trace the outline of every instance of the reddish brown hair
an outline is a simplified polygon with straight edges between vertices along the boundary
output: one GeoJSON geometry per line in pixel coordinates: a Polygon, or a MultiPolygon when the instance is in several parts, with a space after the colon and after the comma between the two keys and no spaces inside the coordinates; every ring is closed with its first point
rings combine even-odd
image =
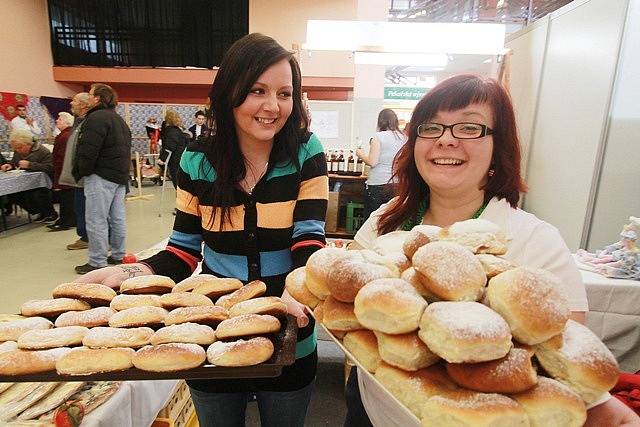
{"type": "Polygon", "coordinates": [[[429,189],[419,173],[415,164],[414,151],[418,126],[430,120],[440,111],[451,111],[461,109],[475,103],[486,103],[491,107],[494,119],[493,130],[493,149],[491,167],[495,172],[484,188],[486,202],[495,197],[506,199],[514,209],[519,201],[519,192],[525,192],[527,187],[522,178],[520,165],[521,159],[520,146],[511,99],[505,89],[495,80],[468,74],[464,74],[451,77],[441,82],[425,95],[416,106],[407,129],[408,139],[394,159],[394,176],[397,181],[396,193],[398,197],[391,202],[389,207],[378,221],[378,234],[386,234],[399,228],[406,220],[411,219],[417,214],[419,203],[428,199],[429,189]]]}

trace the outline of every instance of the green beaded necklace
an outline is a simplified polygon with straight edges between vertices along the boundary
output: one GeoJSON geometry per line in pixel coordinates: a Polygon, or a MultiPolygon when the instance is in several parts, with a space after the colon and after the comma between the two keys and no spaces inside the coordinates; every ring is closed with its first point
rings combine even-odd
{"type": "MultiPolygon", "coordinates": [[[[410,231],[414,227],[422,223],[425,214],[427,209],[427,199],[425,199],[419,204],[418,208],[417,213],[414,217],[407,220],[403,223],[400,229],[406,231],[410,231]]],[[[477,219],[483,212],[487,206],[489,202],[485,202],[473,215],[470,219],[477,219]]]]}

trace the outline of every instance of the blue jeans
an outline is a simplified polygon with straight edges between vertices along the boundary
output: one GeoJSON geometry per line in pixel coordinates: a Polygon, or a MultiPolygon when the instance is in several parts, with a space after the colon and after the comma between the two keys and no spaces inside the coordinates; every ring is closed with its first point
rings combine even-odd
{"type": "Polygon", "coordinates": [[[125,205],[125,185],[117,184],[102,178],[95,174],[84,177],[84,194],[86,199],[85,208],[85,219],[88,238],[89,264],[95,267],[102,267],[107,266],[107,258],[110,243],[112,257],[116,259],[122,259],[125,254],[126,222],[125,205]]]}
{"type": "Polygon", "coordinates": [[[76,231],[81,241],[88,242],[85,219],[85,203],[84,188],[75,188],[74,193],[74,204],[76,219],[76,231]]]}
{"type": "MultiPolygon", "coordinates": [[[[268,391],[260,391],[255,393],[258,405],[262,427],[303,427],[306,414],[314,386],[314,382],[299,390],[282,392],[268,391]]],[[[245,413],[250,394],[246,392],[236,393],[209,393],[190,388],[192,398],[201,427],[245,427],[245,413]]]]}

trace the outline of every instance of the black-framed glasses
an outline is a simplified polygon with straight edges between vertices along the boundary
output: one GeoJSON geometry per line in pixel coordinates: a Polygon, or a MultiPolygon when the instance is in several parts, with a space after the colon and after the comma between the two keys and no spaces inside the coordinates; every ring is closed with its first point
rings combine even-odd
{"type": "Polygon", "coordinates": [[[493,130],[487,126],[482,124],[467,122],[458,123],[447,125],[429,122],[430,123],[424,123],[418,126],[417,131],[419,137],[435,139],[440,138],[444,133],[446,129],[450,129],[453,137],[459,139],[476,139],[493,134],[493,130]]]}

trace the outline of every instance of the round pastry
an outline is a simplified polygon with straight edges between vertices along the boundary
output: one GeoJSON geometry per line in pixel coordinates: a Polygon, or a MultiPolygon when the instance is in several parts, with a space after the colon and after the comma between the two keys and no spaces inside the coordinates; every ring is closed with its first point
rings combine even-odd
{"type": "Polygon", "coordinates": [[[556,336],[545,342],[534,346],[534,352],[540,364],[553,377],[566,385],[579,394],[586,403],[591,403],[613,387],[617,383],[619,372],[617,361],[608,349],[593,332],[585,326],[570,319],[561,334],[556,336]]]}
{"type": "Polygon", "coordinates": [[[512,395],[511,397],[523,407],[529,417],[531,427],[580,427],[584,425],[587,417],[587,411],[584,403],[580,396],[563,384],[555,380],[544,377],[539,377],[537,385],[525,392],[512,395]]]}
{"type": "Polygon", "coordinates": [[[321,300],[317,298],[314,294],[309,291],[305,283],[306,277],[306,268],[303,266],[292,271],[286,276],[285,283],[286,290],[295,300],[311,308],[315,308],[321,300]]]}
{"type": "Polygon", "coordinates": [[[27,351],[18,349],[0,353],[0,375],[16,376],[33,374],[51,371],[55,370],[57,360],[72,349],[64,347],[62,348],[55,348],[47,350],[27,351]]]}
{"type": "Polygon", "coordinates": [[[169,326],[170,325],[190,322],[207,325],[213,327],[217,326],[222,321],[228,318],[229,314],[227,310],[221,307],[215,306],[200,306],[196,307],[183,307],[172,310],[167,316],[165,320],[165,325],[169,326]]]}
{"type": "Polygon", "coordinates": [[[312,314],[316,321],[322,323],[323,321],[324,311],[323,306],[325,301],[321,301],[314,309],[312,312],[312,314]]]}
{"type": "Polygon", "coordinates": [[[53,327],[53,323],[50,321],[42,317],[31,317],[22,319],[5,322],[0,323],[0,342],[5,341],[17,341],[20,336],[25,332],[31,330],[38,330],[49,329],[53,327]]]}
{"type": "Polygon", "coordinates": [[[160,296],[156,295],[133,295],[119,294],[111,301],[110,306],[113,309],[117,311],[122,311],[131,308],[135,307],[150,306],[162,307],[160,296]]]}
{"type": "Polygon", "coordinates": [[[118,327],[123,328],[147,326],[153,328],[162,326],[168,314],[167,310],[159,307],[151,306],[143,306],[141,307],[135,307],[118,312],[110,317],[109,322],[109,327],[118,327]]]}
{"type": "Polygon", "coordinates": [[[287,313],[287,307],[280,297],[260,297],[257,298],[241,302],[232,306],[229,312],[229,317],[234,317],[245,314],[267,314],[278,317],[284,317],[287,313]]]}
{"type": "Polygon", "coordinates": [[[415,331],[418,327],[421,315],[427,305],[426,301],[408,283],[401,279],[380,279],[370,282],[361,289],[354,300],[354,312],[360,324],[366,328],[391,334],[401,334],[415,331]]]}
{"type": "Polygon", "coordinates": [[[401,250],[400,252],[388,253],[383,255],[383,258],[389,262],[397,268],[399,275],[406,270],[411,267],[411,260],[404,255],[404,254],[401,250]]]}
{"type": "Polygon", "coordinates": [[[0,344],[0,353],[8,351],[15,350],[18,348],[17,343],[16,341],[6,341],[0,344]]]}
{"type": "Polygon", "coordinates": [[[481,263],[484,270],[488,278],[491,278],[506,271],[516,268],[516,265],[504,259],[491,254],[477,254],[476,257],[481,263]]]}
{"type": "Polygon", "coordinates": [[[83,347],[73,349],[59,359],[56,364],[56,371],[61,375],[87,375],[106,372],[122,371],[133,367],[132,361],[135,351],[129,348],[107,348],[95,349],[83,347]]]}
{"type": "Polygon", "coordinates": [[[229,342],[218,341],[209,346],[207,353],[207,358],[209,362],[216,366],[235,367],[256,365],[264,362],[270,359],[274,351],[273,343],[269,339],[262,337],[257,337],[247,340],[241,340],[229,342]]]}
{"type": "Polygon", "coordinates": [[[143,276],[138,276],[124,280],[120,286],[120,293],[125,294],[162,294],[171,292],[175,285],[175,282],[169,277],[158,275],[147,275],[143,276]]]}
{"type": "Polygon", "coordinates": [[[89,329],[81,326],[68,326],[64,327],[42,330],[33,330],[23,333],[19,338],[17,342],[20,349],[31,350],[37,350],[81,345],[83,338],[89,329]]]}
{"type": "Polygon", "coordinates": [[[529,348],[521,348],[513,347],[504,358],[491,361],[476,363],[448,363],[446,369],[451,378],[460,386],[471,390],[489,393],[502,393],[507,394],[524,392],[537,384],[537,373],[532,363],[533,351],[529,348]]]}
{"type": "Polygon", "coordinates": [[[429,305],[425,310],[420,322],[419,338],[435,353],[450,363],[473,363],[498,359],[506,356],[512,346],[509,326],[502,317],[488,307],[476,302],[436,302],[429,305]]]}
{"type": "Polygon", "coordinates": [[[410,233],[409,231],[397,230],[392,232],[378,236],[375,240],[372,250],[379,254],[384,255],[399,253],[403,253],[403,245],[405,240],[410,233]]]}
{"type": "Polygon", "coordinates": [[[475,253],[486,253],[498,255],[503,254],[507,252],[507,239],[506,235],[499,226],[489,221],[478,218],[457,222],[448,227],[441,230],[438,237],[441,241],[452,241],[468,248],[475,253]]]}
{"type": "Polygon", "coordinates": [[[349,303],[345,303],[337,300],[329,295],[322,305],[322,318],[321,320],[327,328],[333,331],[353,331],[363,329],[363,327],[355,316],[354,309],[354,305],[349,303]]]}
{"type": "Polygon", "coordinates": [[[149,344],[150,340],[154,333],[153,329],[148,327],[128,328],[96,327],[89,330],[82,342],[85,347],[94,348],[108,348],[123,347],[138,348],[149,344]]]}
{"type": "Polygon", "coordinates": [[[382,360],[388,364],[408,371],[416,371],[432,365],[441,360],[437,355],[430,351],[428,347],[421,341],[416,332],[398,335],[391,335],[376,331],[375,334],[377,338],[379,354],[382,360]]]}
{"type": "Polygon", "coordinates": [[[262,335],[274,333],[279,331],[281,327],[280,321],[276,318],[270,315],[247,314],[245,315],[237,316],[223,321],[219,324],[216,330],[216,337],[221,340],[228,340],[234,338],[249,336],[262,335]]]}
{"type": "Polygon", "coordinates": [[[168,344],[162,344],[155,346],[146,346],[138,350],[133,357],[133,363],[136,368],[147,371],[156,372],[171,372],[192,369],[200,366],[206,361],[206,355],[205,351],[200,345],[184,343],[172,343],[168,344]]]}
{"type": "Polygon", "coordinates": [[[352,251],[337,248],[325,247],[313,253],[308,259],[306,265],[306,278],[305,283],[309,291],[319,299],[324,300],[330,293],[327,282],[330,269],[334,262],[345,257],[353,256],[352,251]]]}
{"type": "Polygon", "coordinates": [[[346,333],[343,339],[343,345],[368,372],[375,373],[381,362],[381,358],[378,349],[378,344],[376,336],[372,331],[366,330],[359,330],[346,333]]]}
{"type": "Polygon", "coordinates": [[[556,277],[544,270],[519,267],[500,274],[491,279],[487,291],[487,297],[490,307],[501,315],[508,323],[515,339],[522,343],[533,345],[545,341],[562,332],[570,314],[568,302],[564,296],[558,291],[561,285],[556,277]]]}
{"type": "Polygon", "coordinates": [[[188,343],[204,345],[209,345],[216,341],[216,335],[210,326],[187,322],[188,323],[176,324],[164,327],[155,332],[150,340],[150,344],[155,345],[170,343],[188,343]]]}
{"type": "Polygon", "coordinates": [[[329,271],[327,282],[328,287],[332,297],[340,301],[348,303],[354,302],[357,294],[366,284],[378,279],[399,277],[398,270],[392,271],[386,265],[380,264],[375,264],[366,260],[364,256],[358,256],[359,252],[353,251],[355,255],[347,258],[343,258],[335,261],[329,271]]]}
{"type": "Polygon", "coordinates": [[[212,279],[195,287],[192,292],[198,294],[205,295],[213,300],[215,300],[222,296],[240,289],[243,285],[240,280],[233,278],[215,278],[217,279],[212,279]]]}
{"type": "Polygon", "coordinates": [[[418,225],[408,232],[403,243],[402,251],[408,259],[411,259],[417,250],[428,243],[435,240],[435,236],[439,233],[440,227],[424,225],[418,225]]]}
{"type": "Polygon", "coordinates": [[[235,304],[263,295],[266,291],[266,284],[258,279],[243,286],[239,289],[229,294],[219,297],[216,301],[216,305],[220,306],[228,310],[235,304]]]}
{"type": "Polygon", "coordinates": [[[190,292],[198,286],[218,279],[216,276],[208,274],[197,274],[189,277],[183,280],[176,284],[172,290],[172,292],[190,292]]]}
{"type": "Polygon", "coordinates": [[[204,295],[190,292],[173,292],[165,294],[160,297],[160,301],[163,307],[168,310],[172,310],[179,307],[208,306],[212,306],[214,305],[210,298],[204,295]]]}
{"type": "Polygon", "coordinates": [[[109,307],[99,307],[83,311],[74,311],[63,313],[59,316],[57,318],[55,322],[55,327],[58,328],[68,326],[80,326],[89,327],[104,326],[108,325],[109,320],[112,315],[116,313],[116,311],[109,307]]]}
{"type": "Polygon", "coordinates": [[[416,270],[412,267],[411,267],[402,272],[401,278],[407,282],[423,297],[430,303],[432,302],[439,301],[439,298],[433,294],[427,289],[423,285],[416,270]]]}
{"type": "Polygon", "coordinates": [[[453,242],[431,242],[418,249],[412,259],[413,266],[416,270],[423,285],[428,290],[442,300],[455,301],[475,301],[481,298],[486,284],[486,274],[479,260],[466,248],[453,242]]]}
{"type": "Polygon", "coordinates": [[[21,314],[25,316],[39,316],[49,318],[54,318],[63,313],[69,311],[79,311],[91,309],[91,307],[88,303],[76,299],[66,298],[57,298],[53,299],[35,300],[30,300],[22,304],[21,309],[21,314]]]}
{"type": "Polygon", "coordinates": [[[109,306],[112,299],[116,296],[116,292],[110,287],[100,284],[70,283],[66,283],[58,286],[53,290],[53,298],[72,298],[84,301],[93,306],[109,306]]]}

